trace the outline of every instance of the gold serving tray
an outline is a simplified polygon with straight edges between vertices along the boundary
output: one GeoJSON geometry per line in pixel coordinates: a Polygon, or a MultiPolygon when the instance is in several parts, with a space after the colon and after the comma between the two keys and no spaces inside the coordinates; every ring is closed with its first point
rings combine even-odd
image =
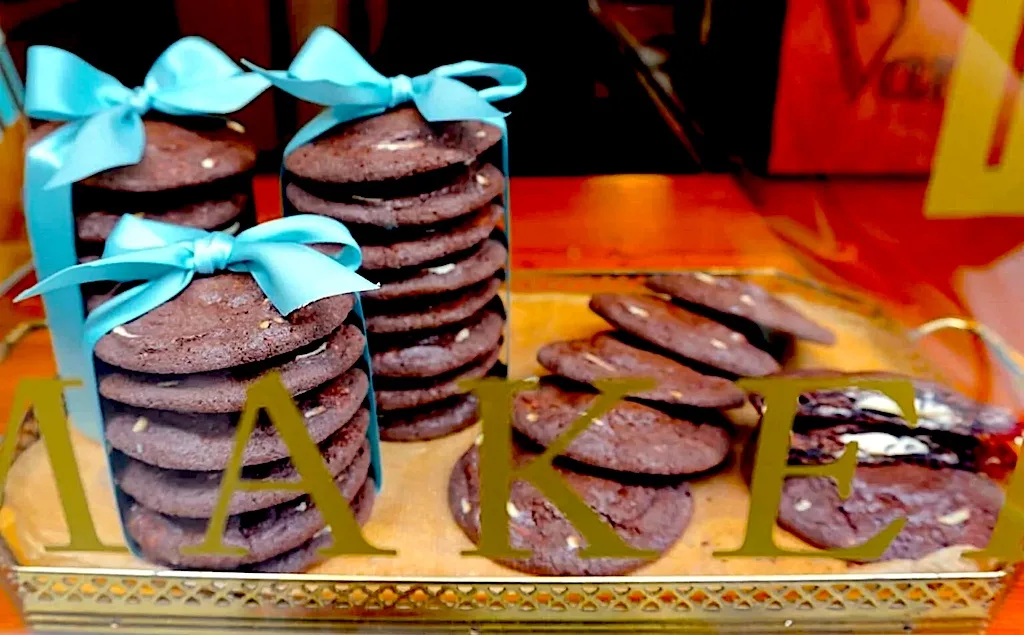
{"type": "MultiPolygon", "coordinates": [[[[384,488],[364,533],[372,543],[401,550],[396,558],[335,558],[300,576],[157,571],[128,555],[45,553],[32,542],[36,533],[58,543],[67,529],[45,509],[31,515],[28,509],[56,495],[40,446],[30,447],[12,468],[5,507],[0,512],[9,561],[6,578],[30,625],[47,630],[176,632],[187,629],[245,630],[334,629],[381,632],[475,632],[495,630],[626,630],[828,632],[969,631],[981,627],[1010,585],[1012,571],[974,571],[953,552],[921,561],[859,567],[824,558],[713,558],[712,551],[738,546],[745,524],[747,493],[736,465],[692,484],[696,509],[690,528],[665,556],[630,576],[590,578],[532,578],[483,559],[458,555],[471,546],[447,512],[447,479],[453,463],[478,435],[476,428],[430,443],[384,444],[384,488]],[[32,491],[14,486],[16,482],[32,482],[32,491]]],[[[836,348],[797,345],[788,364],[795,367],[826,366],[850,370],[891,369],[935,378],[939,374],[915,351],[914,335],[887,317],[876,304],[775,270],[721,270],[713,273],[748,276],[835,328],[840,338],[836,348]]],[[[584,337],[608,326],[585,308],[591,292],[641,290],[645,272],[523,272],[515,272],[512,281],[510,376],[523,377],[540,373],[534,358],[537,347],[555,339],[584,337]]],[[[108,482],[86,479],[90,504],[101,538],[110,543],[120,540],[108,482]]],[[[729,412],[743,439],[757,419],[751,408],[729,412]]],[[[84,473],[102,457],[102,449],[81,444],[76,450],[84,473]]],[[[808,548],[794,537],[777,529],[777,543],[787,548],[808,548]]]]}

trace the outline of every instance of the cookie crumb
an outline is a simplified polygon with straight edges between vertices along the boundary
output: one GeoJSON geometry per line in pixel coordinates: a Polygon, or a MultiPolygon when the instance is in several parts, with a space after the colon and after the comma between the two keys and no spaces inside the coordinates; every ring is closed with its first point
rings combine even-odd
{"type": "Polygon", "coordinates": [[[240,223],[236,222],[221,232],[233,236],[238,232],[241,227],[240,223]]]}
{"type": "Polygon", "coordinates": [[[584,353],[583,357],[588,361],[610,372],[616,372],[617,368],[606,361],[595,355],[591,353],[584,353]]]}
{"type": "Polygon", "coordinates": [[[746,294],[742,294],[739,299],[742,303],[752,307],[756,304],[754,300],[750,295],[746,294]]]}
{"type": "Polygon", "coordinates": [[[684,397],[684,395],[681,391],[675,390],[674,390],[669,393],[673,398],[680,399],[684,397]]]}
{"type": "Polygon", "coordinates": [[[203,159],[200,164],[204,169],[213,169],[216,165],[216,161],[212,158],[207,157],[203,159]]]}
{"type": "Polygon", "coordinates": [[[482,445],[484,439],[484,435],[483,434],[479,434],[476,438],[474,442],[474,445],[478,446],[478,447],[482,445]]]}
{"type": "Polygon", "coordinates": [[[450,263],[442,265],[435,267],[427,268],[427,271],[435,275],[445,275],[455,270],[456,266],[454,263],[450,263]]]}
{"type": "Polygon", "coordinates": [[[241,123],[232,120],[227,122],[226,127],[240,134],[246,133],[246,128],[241,123]]]}
{"type": "Polygon", "coordinates": [[[149,425],[149,420],[145,417],[139,417],[133,426],[132,431],[136,433],[140,433],[146,430],[149,425]]]}
{"type": "Polygon", "coordinates": [[[734,341],[740,343],[738,342],[743,342],[746,338],[741,334],[735,332],[731,334],[730,338],[734,341]]]}
{"type": "Polygon", "coordinates": [[[523,380],[524,382],[533,383],[538,383],[539,381],[539,377],[537,376],[530,376],[532,377],[528,377],[523,380]]]}
{"type": "Polygon", "coordinates": [[[466,514],[470,513],[471,509],[472,509],[471,505],[467,499],[464,498],[460,500],[460,506],[463,513],[466,514]]]}
{"type": "Polygon", "coordinates": [[[170,380],[168,381],[164,381],[156,383],[157,387],[166,388],[178,386],[181,382],[178,380],[170,380]]]}
{"type": "Polygon", "coordinates": [[[320,354],[327,350],[328,346],[328,342],[325,341],[312,351],[296,355],[295,360],[299,360],[309,358],[320,354]]]}
{"type": "Polygon", "coordinates": [[[366,197],[358,195],[351,195],[351,199],[362,202],[367,203],[371,203],[375,204],[383,202],[384,199],[371,197],[366,197]]]}
{"type": "Polygon", "coordinates": [[[313,408],[305,412],[303,416],[307,419],[317,416],[326,412],[326,407],[321,405],[313,408]]]}
{"type": "Polygon", "coordinates": [[[720,340],[716,339],[711,339],[711,343],[714,348],[722,350],[726,350],[729,346],[720,340]]]}
{"type": "Polygon", "coordinates": [[[644,318],[651,316],[647,311],[641,308],[632,305],[628,305],[627,309],[631,314],[644,318]]]}
{"type": "Polygon", "coordinates": [[[970,509],[965,507],[943,516],[939,517],[938,520],[942,524],[950,526],[963,524],[971,517],[970,509]]]}
{"type": "Polygon", "coordinates": [[[136,450],[139,455],[143,454],[144,449],[142,444],[141,443],[136,445],[136,450]]]}
{"type": "Polygon", "coordinates": [[[477,174],[475,177],[476,182],[482,186],[487,186],[490,182],[485,176],[481,174],[477,174]]]}
{"type": "Polygon", "coordinates": [[[598,418],[595,418],[591,420],[593,424],[599,426],[604,426],[606,425],[604,421],[598,418]]]}
{"type": "Polygon", "coordinates": [[[470,337],[470,331],[468,328],[464,328],[458,332],[453,340],[457,343],[460,343],[466,340],[470,337]]]}
{"type": "Polygon", "coordinates": [[[902,410],[896,402],[887,396],[880,394],[870,394],[855,401],[854,405],[856,409],[867,410],[891,415],[902,416],[902,410]]]}
{"type": "Polygon", "coordinates": [[[706,284],[710,284],[714,285],[717,284],[717,279],[713,276],[703,272],[697,272],[693,274],[697,280],[706,284]]]}
{"type": "Polygon", "coordinates": [[[308,506],[307,502],[303,501],[296,506],[296,510],[300,512],[303,512],[307,510],[308,506]]]}
{"type": "Polygon", "coordinates": [[[804,512],[808,510],[812,507],[812,503],[806,499],[801,499],[796,501],[794,505],[794,509],[798,512],[804,512]]]}
{"type": "Polygon", "coordinates": [[[279,317],[274,317],[272,320],[273,322],[278,324],[282,324],[286,323],[286,321],[283,317],[277,316],[279,317]]]}
{"type": "Polygon", "coordinates": [[[425,142],[421,140],[411,140],[409,141],[387,142],[377,144],[376,148],[380,150],[394,151],[405,150],[420,148],[425,146],[425,142]]]}
{"type": "Polygon", "coordinates": [[[475,133],[476,138],[484,138],[487,136],[487,132],[484,130],[480,130],[475,133]]]}
{"type": "Polygon", "coordinates": [[[112,329],[113,333],[122,337],[129,338],[131,339],[141,337],[138,335],[136,335],[129,332],[122,326],[117,326],[112,329]]]}
{"type": "Polygon", "coordinates": [[[508,501],[506,505],[506,510],[510,518],[515,519],[520,516],[520,512],[511,501],[508,501]]]}
{"type": "Polygon", "coordinates": [[[537,413],[531,412],[526,415],[526,420],[529,422],[535,422],[539,420],[539,416],[537,413]]]}
{"type": "Polygon", "coordinates": [[[570,551],[574,551],[579,549],[580,545],[579,540],[574,536],[570,536],[566,538],[566,544],[570,551]]]}
{"type": "Polygon", "coordinates": [[[265,320],[259,324],[259,328],[265,330],[269,328],[271,324],[271,320],[265,320]]]}

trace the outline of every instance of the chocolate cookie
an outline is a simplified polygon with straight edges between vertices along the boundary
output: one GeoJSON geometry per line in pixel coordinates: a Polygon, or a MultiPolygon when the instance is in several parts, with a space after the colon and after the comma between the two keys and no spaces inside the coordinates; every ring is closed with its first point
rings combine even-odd
{"type": "Polygon", "coordinates": [[[828,425],[824,420],[818,420],[825,426],[792,431],[789,463],[814,465],[831,462],[841,457],[849,444],[854,442],[858,443],[857,462],[862,465],[878,465],[898,463],[912,463],[935,468],[945,467],[977,471],[981,445],[977,438],[968,436],[941,434],[922,429],[914,429],[883,424],[858,424],[853,422],[828,425]]]}
{"type": "MultiPolygon", "coordinates": [[[[308,542],[297,548],[263,562],[243,567],[242,570],[260,573],[294,573],[303,572],[321,560],[320,550],[333,544],[333,536],[329,527],[325,527],[308,542]]],[[[350,504],[357,523],[362,526],[369,520],[376,497],[376,487],[372,478],[368,478],[363,487],[350,504]]]]}
{"type": "Polygon", "coordinates": [[[552,372],[583,383],[591,383],[600,379],[620,378],[654,379],[658,386],[651,391],[634,393],[633,397],[681,405],[710,408],[730,408],[742,405],[746,396],[735,384],[723,378],[706,376],[665,357],[624,344],[609,333],[600,333],[591,338],[551,343],[541,348],[537,355],[538,362],[552,372]]]}
{"type": "MultiPolygon", "coordinates": [[[[161,468],[196,471],[224,470],[234,449],[238,414],[201,415],[132,408],[107,401],[105,405],[106,437],[112,447],[132,458],[161,468]]],[[[365,373],[358,369],[353,369],[325,387],[300,399],[298,405],[304,416],[310,436],[315,443],[320,443],[346,425],[368,425],[366,410],[359,411],[368,390],[368,383],[365,373]]],[[[244,465],[255,465],[276,461],[289,456],[289,450],[271,423],[261,418],[247,444],[243,457],[244,465]]]]}
{"type": "Polygon", "coordinates": [[[433,377],[462,367],[485,355],[496,348],[502,336],[505,321],[500,313],[486,308],[467,321],[435,331],[416,332],[406,336],[399,335],[391,336],[379,343],[375,339],[372,360],[373,373],[378,377],[433,377]]]}
{"type": "MultiPolygon", "coordinates": [[[[133,215],[146,219],[177,225],[209,230],[213,230],[230,227],[242,213],[247,204],[248,196],[242,193],[238,193],[229,198],[209,200],[186,204],[180,207],[166,210],[136,209],[132,211],[133,215]]],[[[124,214],[103,210],[94,210],[83,213],[75,219],[78,240],[88,243],[104,243],[124,214]]]]}
{"type": "MultiPolygon", "coordinates": [[[[210,518],[221,495],[222,472],[199,472],[161,469],[128,458],[116,472],[116,481],[122,490],[145,507],[163,514],[187,518],[210,518]]],[[[370,464],[369,443],[366,439],[364,426],[350,425],[344,427],[319,446],[332,477],[337,477],[345,470],[366,473],[370,464]]],[[[303,493],[291,490],[275,490],[253,491],[240,490],[234,494],[229,505],[229,514],[237,514],[269,508],[300,497],[303,493]]],[[[299,481],[299,475],[288,458],[277,462],[244,468],[241,478],[251,481],[299,481]]]]}
{"type": "Polygon", "coordinates": [[[742,318],[766,328],[790,334],[800,339],[833,346],[836,340],[834,332],[812,320],[759,286],[736,278],[713,276],[702,272],[652,277],[647,284],[649,288],[669,295],[688,304],[706,308],[718,313],[742,318]]]}
{"type": "Polygon", "coordinates": [[[448,122],[432,125],[425,121],[416,109],[411,106],[342,126],[312,142],[300,147],[285,158],[285,168],[297,176],[315,181],[333,183],[349,183],[398,179],[462,163],[470,164],[482,153],[500,141],[501,133],[498,128],[481,122],[448,122]]]}
{"type": "MultiPolygon", "coordinates": [[[[731,443],[728,431],[708,414],[708,420],[690,421],[674,418],[656,409],[630,402],[621,402],[605,414],[592,421],[590,426],[577,436],[564,452],[564,456],[592,466],[624,472],[661,475],[678,475],[704,472],[721,464],[729,455],[731,443]]],[[[546,447],[560,437],[588,408],[596,398],[596,394],[571,392],[552,385],[543,384],[538,389],[520,393],[516,396],[512,424],[515,429],[539,445],[546,447]]]]}
{"type": "Polygon", "coordinates": [[[485,240],[478,248],[458,260],[425,268],[414,273],[400,272],[393,276],[382,270],[373,272],[376,280],[381,285],[379,289],[363,294],[364,300],[383,301],[449,292],[476,284],[490,278],[505,266],[508,254],[506,247],[496,240],[485,240]]]}
{"type": "Polygon", "coordinates": [[[367,307],[366,325],[367,331],[373,334],[388,334],[443,327],[468,319],[482,309],[495,298],[501,286],[501,281],[496,278],[490,279],[454,293],[413,302],[394,302],[379,306],[367,307]]]}
{"type": "MultiPolygon", "coordinates": [[[[521,559],[498,559],[506,566],[535,575],[607,576],[627,573],[649,563],[648,559],[602,558],[583,558],[578,553],[587,545],[581,535],[556,507],[549,502],[530,484],[518,481],[513,484],[508,504],[510,545],[514,548],[532,552],[531,556],[521,559]]],[[[627,544],[635,548],[665,553],[682,534],[692,517],[693,501],[687,483],[657,487],[630,484],[556,468],[566,483],[593,510],[607,521],[627,544]]],[[[458,525],[475,544],[480,539],[480,489],[478,448],[472,447],[455,465],[449,485],[449,507],[458,525]]],[[[529,455],[519,454],[517,460],[527,460],[529,455]]]]}
{"type": "MultiPolygon", "coordinates": [[[[204,540],[208,523],[207,519],[187,519],[163,515],[136,504],[130,507],[125,518],[125,527],[128,533],[139,545],[140,552],[149,560],[179,569],[231,570],[244,565],[262,562],[297,548],[313,538],[325,525],[324,518],[309,496],[303,497],[271,508],[229,517],[223,537],[224,545],[248,549],[246,555],[186,554],[181,552],[182,548],[201,545],[204,540]]],[[[350,474],[346,471],[335,482],[345,499],[351,503],[368,482],[368,472],[350,474]]]]}
{"type": "Polygon", "coordinates": [[[768,354],[750,344],[744,336],[718,323],[687,311],[654,296],[625,294],[597,294],[590,300],[590,308],[614,326],[678,355],[736,375],[745,376],[764,376],[781,370],[778,363],[768,354]]]}
{"type": "Polygon", "coordinates": [[[151,375],[136,373],[112,372],[101,377],[99,381],[99,393],[106,398],[137,407],[196,413],[218,413],[239,412],[243,409],[249,387],[268,372],[278,372],[285,388],[294,396],[307,392],[344,373],[361,358],[366,340],[357,326],[345,325],[326,339],[264,363],[218,371],[185,375],[151,375]]]}
{"type": "Polygon", "coordinates": [[[203,373],[261,361],[287,353],[327,336],[342,324],[355,304],[352,295],[334,296],[317,301],[282,318],[250,275],[220,274],[213,276],[197,278],[175,298],[109,333],[99,340],[95,348],[96,357],[107,363],[131,371],[161,374],[203,373]]]}
{"type": "Polygon", "coordinates": [[[478,400],[473,394],[458,396],[426,407],[407,410],[381,411],[379,414],[380,436],[383,441],[425,441],[443,437],[473,425],[478,419],[478,400]]]}
{"type": "MultiPolygon", "coordinates": [[[[240,133],[228,127],[212,129],[192,130],[165,121],[144,121],[146,144],[142,160],[137,164],[109,170],[85,179],[81,185],[107,190],[131,192],[153,192],[205,184],[249,171],[256,165],[256,148],[240,133]]],[[[30,146],[64,124],[58,123],[44,123],[34,130],[29,141],[30,146]]]]}
{"type": "Polygon", "coordinates": [[[328,200],[306,190],[293,182],[286,187],[286,196],[299,212],[321,215],[337,219],[345,223],[372,225],[389,229],[402,226],[432,224],[461,216],[480,208],[501,194],[504,187],[504,178],[497,168],[489,164],[482,167],[472,166],[453,181],[435,190],[415,195],[388,199],[350,195],[343,201],[328,200]]]}
{"type": "Polygon", "coordinates": [[[463,381],[482,378],[492,370],[500,357],[500,347],[496,347],[485,356],[469,365],[447,374],[424,380],[390,380],[386,378],[375,378],[375,393],[379,410],[401,410],[431,404],[467,392],[458,385],[463,381]]]}
{"type": "Polygon", "coordinates": [[[422,265],[471,248],[487,239],[503,215],[503,207],[491,204],[466,217],[450,227],[446,227],[443,231],[427,229],[426,233],[416,238],[410,238],[385,244],[362,244],[363,261],[361,269],[369,271],[384,269],[398,269],[422,265]]]}
{"type": "Polygon", "coordinates": [[[972,545],[982,549],[988,542],[1004,498],[1002,490],[986,477],[960,470],[937,470],[914,465],[897,464],[886,466],[857,466],[850,498],[841,501],[833,479],[825,477],[788,478],[784,486],[778,518],[779,525],[812,545],[822,548],[845,548],[861,544],[881,531],[897,518],[907,518],[908,522],[880,559],[918,559],[940,549],[957,545],[972,545]]]}

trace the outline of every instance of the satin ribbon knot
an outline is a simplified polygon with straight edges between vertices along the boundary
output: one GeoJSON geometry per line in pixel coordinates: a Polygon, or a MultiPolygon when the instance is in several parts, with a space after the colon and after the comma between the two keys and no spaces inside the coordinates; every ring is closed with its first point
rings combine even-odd
{"type": "Polygon", "coordinates": [[[193,253],[192,266],[198,273],[207,275],[227,268],[230,263],[235,241],[234,237],[221,232],[216,232],[195,241],[192,249],[193,253]]]}
{"type": "Polygon", "coordinates": [[[152,109],[154,97],[152,90],[144,86],[135,88],[127,103],[132,109],[136,113],[140,116],[144,115],[152,109]]]}
{"type": "Polygon", "coordinates": [[[412,79],[406,75],[397,75],[389,79],[391,90],[391,96],[388,107],[393,108],[399,105],[413,100],[414,94],[414,88],[412,79]]]}

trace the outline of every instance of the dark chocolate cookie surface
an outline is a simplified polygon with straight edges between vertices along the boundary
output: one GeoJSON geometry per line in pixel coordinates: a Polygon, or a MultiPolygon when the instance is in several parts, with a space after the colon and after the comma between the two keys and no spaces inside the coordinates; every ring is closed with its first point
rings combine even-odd
{"type": "Polygon", "coordinates": [[[363,257],[362,268],[369,271],[384,269],[398,269],[417,266],[434,261],[471,248],[487,239],[503,215],[503,208],[492,204],[484,207],[478,211],[459,220],[455,225],[439,230],[427,230],[419,237],[386,244],[362,244],[363,257]]]}
{"type": "MultiPolygon", "coordinates": [[[[674,418],[658,410],[630,402],[620,402],[608,412],[591,421],[590,426],[573,439],[563,454],[568,458],[597,467],[624,472],[660,475],[679,475],[703,472],[718,466],[728,457],[731,447],[729,434],[719,421],[690,421],[674,418]]],[[[590,406],[596,398],[595,394],[571,392],[555,386],[544,384],[534,390],[522,392],[516,396],[512,423],[515,429],[539,445],[546,447],[560,437],[590,406]]]]}
{"type": "Polygon", "coordinates": [[[137,407],[196,413],[218,413],[239,412],[243,409],[249,387],[268,372],[279,372],[282,383],[292,396],[300,395],[321,385],[345,372],[359,360],[364,350],[365,338],[356,326],[344,325],[326,339],[290,353],[285,358],[268,360],[271,365],[260,364],[218,371],[185,375],[150,375],[139,373],[113,372],[102,376],[99,381],[100,394],[109,399],[137,407]]]}
{"type": "Polygon", "coordinates": [[[290,352],[328,335],[341,325],[355,304],[351,295],[336,296],[319,300],[284,317],[274,308],[251,276],[240,274],[219,274],[196,279],[176,297],[146,314],[112,331],[99,340],[95,348],[95,355],[108,364],[131,371],[161,374],[201,373],[258,362],[290,352]]]}
{"type": "MultiPolygon", "coordinates": [[[[215,471],[225,469],[234,448],[238,414],[190,414],[134,408],[107,401],[105,405],[106,436],[111,446],[129,457],[160,468],[195,471],[215,471]]],[[[323,388],[302,397],[297,403],[313,442],[320,443],[346,425],[362,425],[366,411],[358,412],[368,391],[368,381],[364,372],[355,368],[323,388]]],[[[260,419],[245,448],[243,459],[245,466],[273,462],[289,456],[290,452],[270,421],[260,419]]]]}
{"type": "Polygon", "coordinates": [[[658,382],[654,390],[633,394],[634,397],[674,404],[710,408],[729,408],[741,405],[745,399],[744,393],[732,382],[726,379],[703,375],[668,358],[630,346],[617,339],[610,333],[600,333],[589,339],[555,342],[545,346],[538,351],[537,358],[542,365],[552,372],[580,382],[592,384],[595,380],[618,378],[649,379],[658,382]]]}
{"type": "Polygon", "coordinates": [[[342,126],[316,140],[297,149],[285,158],[285,168],[297,176],[315,181],[331,183],[350,183],[399,179],[462,163],[470,164],[483,152],[500,141],[501,135],[499,128],[479,122],[450,122],[434,125],[428,124],[415,108],[401,108],[385,114],[342,126]]]}
{"type": "Polygon", "coordinates": [[[764,376],[781,370],[778,363],[768,354],[750,344],[744,336],[716,322],[692,313],[654,296],[625,294],[598,294],[591,297],[590,308],[613,325],[633,335],[678,355],[733,374],[743,376],[764,376]]]}
{"type": "MultiPolygon", "coordinates": [[[[132,215],[150,220],[207,230],[214,230],[228,227],[240,216],[248,201],[248,195],[240,193],[228,198],[201,201],[166,210],[134,209],[132,215]]],[[[105,242],[123,214],[104,210],[91,210],[76,217],[76,231],[79,240],[90,243],[101,243],[105,242]]]]}
{"type": "Polygon", "coordinates": [[[387,303],[380,306],[367,307],[366,326],[368,332],[375,334],[403,333],[417,330],[437,328],[463,321],[480,311],[494,299],[501,286],[501,281],[496,278],[491,278],[482,282],[452,294],[446,294],[438,299],[432,298],[418,301],[414,304],[394,303],[387,303]]]}
{"type": "MultiPolygon", "coordinates": [[[[609,558],[582,558],[579,552],[587,545],[582,536],[560,511],[528,483],[518,481],[513,484],[508,504],[510,545],[514,548],[532,552],[531,556],[521,559],[499,559],[500,564],[535,575],[603,576],[627,573],[649,563],[649,559],[609,558]]],[[[658,487],[633,485],[556,468],[565,482],[589,507],[606,520],[627,544],[635,548],[663,553],[680,537],[689,523],[693,512],[693,501],[687,483],[658,487]]],[[[480,488],[478,448],[473,447],[455,464],[449,485],[449,507],[457,523],[473,542],[478,542],[480,533],[480,488]]],[[[518,460],[528,459],[527,455],[519,455],[518,460]]]]}
{"type": "Polygon", "coordinates": [[[434,403],[468,392],[459,385],[463,381],[482,378],[487,375],[498,361],[501,347],[497,347],[483,357],[464,367],[437,377],[422,379],[401,379],[379,378],[375,382],[375,393],[379,411],[402,410],[434,403]]]}
{"type": "Polygon", "coordinates": [[[394,335],[380,342],[375,341],[372,357],[372,366],[375,376],[386,377],[434,377],[466,365],[494,350],[501,339],[505,321],[500,313],[486,308],[465,322],[433,331],[420,331],[405,337],[394,335]]]}
{"type": "Polygon", "coordinates": [[[836,340],[834,332],[812,320],[761,287],[752,283],[725,276],[714,276],[701,272],[651,277],[647,285],[655,291],[666,293],[681,301],[708,308],[714,311],[743,318],[767,328],[791,334],[800,339],[828,345],[834,344],[836,340]]]}
{"type": "Polygon", "coordinates": [[[373,225],[385,228],[393,228],[402,226],[431,224],[462,216],[482,207],[502,193],[504,185],[504,178],[498,169],[489,164],[482,167],[471,167],[451,182],[437,189],[414,196],[404,196],[390,199],[352,195],[341,201],[328,200],[305,190],[299,184],[291,183],[286,188],[286,196],[298,211],[331,217],[346,223],[373,225]]]}
{"type": "Polygon", "coordinates": [[[814,477],[789,478],[785,483],[778,518],[780,526],[813,545],[822,548],[843,548],[856,546],[875,536],[897,518],[907,518],[907,523],[880,559],[918,559],[942,548],[968,544],[982,549],[988,542],[1004,497],[1000,488],[986,477],[961,470],[937,470],[914,465],[898,464],[888,466],[857,466],[850,498],[841,501],[836,485],[830,478],[814,477]]]}
{"type": "Polygon", "coordinates": [[[466,256],[454,261],[430,266],[411,274],[400,272],[396,276],[392,276],[383,271],[374,272],[375,282],[380,282],[381,288],[363,295],[367,300],[383,301],[448,292],[468,287],[490,278],[505,266],[508,254],[506,247],[497,241],[488,239],[466,256]]]}
{"type": "Polygon", "coordinates": [[[384,411],[379,412],[381,439],[385,441],[425,441],[443,437],[461,430],[474,424],[478,418],[478,399],[470,394],[457,396],[450,399],[423,407],[408,410],[384,411]]]}

